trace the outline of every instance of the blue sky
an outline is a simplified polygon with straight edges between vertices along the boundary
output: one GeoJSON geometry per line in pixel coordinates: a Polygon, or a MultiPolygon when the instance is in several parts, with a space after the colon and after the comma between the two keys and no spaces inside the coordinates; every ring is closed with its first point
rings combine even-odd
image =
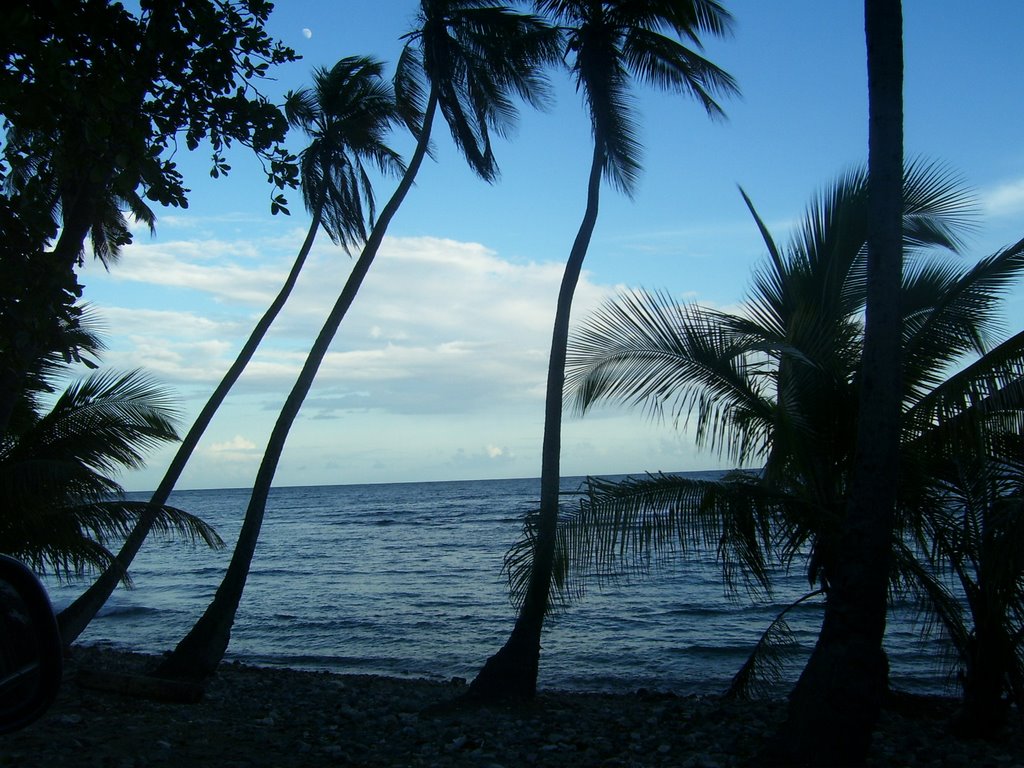
{"type": "MultiPolygon", "coordinates": [[[[554,73],[554,105],[545,112],[524,111],[515,135],[495,147],[503,174],[493,187],[475,179],[452,147],[443,123],[435,130],[436,162],[428,161],[400,212],[292,431],[276,478],[279,485],[518,477],[539,475],[544,376],[558,280],[583,208],[591,150],[589,127],[578,96],[564,75],[554,73]]],[[[707,55],[737,79],[744,95],[724,102],[729,120],[712,123],[690,99],[640,88],[635,98],[646,152],[639,191],[631,201],[605,185],[601,213],[574,308],[576,320],[614,291],[631,286],[664,289],[683,299],[730,307],[741,301],[763,246],[737,189],[742,185],[777,238],[783,241],[813,193],[866,156],[867,100],[862,4],[853,0],[736,0],[726,3],[737,21],[733,37],[708,43],[707,55]]],[[[141,232],[109,274],[91,263],[83,272],[87,299],[99,309],[108,329],[108,366],[145,368],[176,391],[189,424],[284,278],[309,224],[297,192],[290,193],[292,216],[269,216],[270,190],[256,161],[242,149],[231,153],[228,178],[209,179],[207,153],[182,151],[177,158],[192,192],[188,210],[158,210],[157,235],[141,232]]],[[[966,258],[981,257],[1024,236],[1024,51],[1019,43],[1024,7],[1018,0],[994,0],[968,5],[950,0],[904,0],[906,154],[944,162],[978,192],[979,227],[966,258]]],[[[183,488],[250,485],[277,412],[353,262],[321,235],[288,308],[205,437],[179,484],[183,488]]],[[[415,15],[415,0],[280,1],[269,29],[304,58],[280,70],[266,92],[273,98],[307,83],[312,69],[358,53],[394,62],[415,15]]],[[[685,432],[649,421],[637,411],[608,407],[564,423],[563,475],[704,469],[720,466],[719,457],[698,452],[685,432]]],[[[127,488],[154,487],[171,456],[167,450],[153,454],[148,468],[121,478],[127,488]]],[[[1007,304],[1007,330],[1024,327],[1024,295],[1018,290],[1007,304]]],[[[376,187],[382,205],[395,182],[384,179],[376,187]]],[[[392,145],[407,153],[413,140],[396,134],[392,145]]]]}

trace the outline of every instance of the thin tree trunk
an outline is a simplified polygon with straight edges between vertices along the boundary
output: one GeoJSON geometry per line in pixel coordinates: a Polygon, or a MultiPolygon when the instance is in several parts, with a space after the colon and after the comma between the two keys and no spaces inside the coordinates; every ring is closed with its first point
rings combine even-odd
{"type": "Polygon", "coordinates": [[[234,619],[242,596],[265,512],[267,498],[288,434],[340,324],[352,303],[380,247],[389,224],[411,187],[426,153],[437,100],[436,89],[432,88],[420,136],[411,161],[397,189],[381,213],[342,291],[312,347],[274,427],[256,478],[241,530],[225,576],[212,601],[196,624],[158,668],[158,674],[169,677],[199,679],[212,675],[226,652],[234,619]]]}
{"type": "Polygon", "coordinates": [[[234,361],[212,394],[182,441],[165,474],[150,500],[148,508],[143,512],[115,559],[88,589],[60,613],[58,618],[65,647],[70,647],[93,619],[126,574],[134,558],[138,553],[158,515],[160,509],[167,501],[197,445],[229,392],[247,366],[274,321],[287,301],[308,256],[320,227],[323,205],[322,196],[315,210],[309,230],[281,290],[256,325],[234,361]]]}
{"type": "Polygon", "coordinates": [[[902,111],[902,14],[900,0],[865,0],[865,33],[867,48],[869,95],[869,181],[868,288],[857,441],[850,495],[843,525],[834,578],[827,601],[822,631],[811,657],[792,694],[787,718],[778,737],[776,759],[788,765],[863,765],[888,684],[888,664],[882,645],[885,624],[892,527],[898,477],[901,387],[901,332],[900,295],[902,248],[901,222],[903,167],[902,111]]]}
{"type": "Polygon", "coordinates": [[[525,598],[512,632],[506,644],[487,661],[470,686],[468,697],[484,701],[533,698],[538,677],[541,633],[548,604],[556,541],[559,507],[561,427],[566,354],[572,301],[598,216],[600,186],[604,163],[603,149],[596,144],[589,178],[586,210],[566,264],[557,301],[547,377],[542,459],[540,511],[530,580],[525,598]]]}

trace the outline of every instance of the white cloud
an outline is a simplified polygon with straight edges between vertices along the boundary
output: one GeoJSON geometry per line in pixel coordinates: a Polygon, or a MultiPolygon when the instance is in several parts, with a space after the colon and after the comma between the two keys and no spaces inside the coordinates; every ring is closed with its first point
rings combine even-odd
{"type": "MultiPolygon", "coordinates": [[[[321,366],[310,401],[320,418],[368,408],[397,413],[472,413],[491,408],[534,407],[542,400],[550,335],[562,267],[560,263],[513,264],[480,244],[423,237],[387,239],[321,366]]],[[[248,257],[265,247],[261,242],[238,243],[223,251],[223,262],[210,262],[209,254],[221,248],[221,241],[177,242],[156,246],[135,246],[108,279],[162,287],[159,298],[169,306],[100,306],[116,339],[109,361],[148,368],[163,380],[183,384],[219,381],[283,278],[283,272],[268,265],[272,259],[248,257]],[[245,303],[227,306],[228,298],[245,303]]],[[[288,304],[244,374],[247,391],[281,395],[290,389],[352,263],[338,258],[338,249],[324,245],[315,248],[288,304]]],[[[609,292],[583,276],[577,289],[573,316],[579,318],[609,292]]],[[[266,249],[279,253],[299,247],[297,242],[266,249]]]]}
{"type": "Polygon", "coordinates": [[[124,249],[124,255],[109,277],[114,280],[204,292],[219,300],[258,305],[267,305],[279,289],[290,265],[267,265],[257,243],[240,241],[231,243],[215,240],[197,240],[193,241],[176,241],[159,244],[134,244],[124,249]]]}
{"type": "Polygon", "coordinates": [[[983,209],[988,216],[1000,217],[1024,214],[1024,178],[1002,184],[982,192],[981,197],[983,209]]]}
{"type": "Polygon", "coordinates": [[[241,435],[237,434],[226,441],[214,442],[201,450],[202,460],[193,462],[193,470],[204,471],[212,471],[211,475],[217,473],[217,467],[229,468],[232,473],[254,465],[263,453],[254,442],[241,435]]]}
{"type": "MultiPolygon", "coordinates": [[[[356,482],[407,477],[525,476],[539,470],[539,445],[550,334],[563,265],[559,263],[515,263],[479,244],[422,237],[387,239],[334,340],[291,434],[279,474],[282,482],[356,482]],[[325,468],[329,461],[341,462],[345,471],[331,474],[325,468]]],[[[218,261],[210,259],[220,241],[137,246],[110,275],[96,275],[89,291],[109,298],[96,300],[110,327],[112,349],[106,360],[120,367],[144,367],[180,390],[193,417],[232,361],[285,274],[280,264],[301,238],[288,243],[258,241],[237,244],[218,261]]],[[[315,247],[291,298],[210,428],[209,443],[182,481],[188,486],[246,485],[281,406],[353,262],[325,243],[315,247]]],[[[579,319],[614,289],[593,283],[585,272],[577,288],[573,316],[579,319]]]]}
{"type": "Polygon", "coordinates": [[[235,435],[233,438],[225,442],[215,443],[210,446],[209,450],[215,452],[234,452],[255,450],[258,445],[240,435],[235,435]]]}

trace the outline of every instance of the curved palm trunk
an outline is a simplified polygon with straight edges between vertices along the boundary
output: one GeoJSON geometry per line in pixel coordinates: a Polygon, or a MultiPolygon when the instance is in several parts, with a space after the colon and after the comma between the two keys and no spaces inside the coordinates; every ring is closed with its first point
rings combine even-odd
{"type": "Polygon", "coordinates": [[[382,211],[343,289],[315,341],[275,424],[256,478],[241,530],[226,573],[211,603],[190,631],[158,668],[158,674],[168,677],[202,679],[212,674],[222,659],[229,643],[231,630],[254,554],[265,512],[267,498],[288,434],[340,324],[352,303],[378,251],[390,222],[410,189],[427,150],[433,117],[437,102],[436,90],[432,89],[419,139],[409,166],[395,192],[382,211]]]}
{"type": "Polygon", "coordinates": [[[596,144],[589,178],[586,210],[566,264],[558,296],[547,377],[542,460],[540,511],[530,582],[514,628],[506,644],[487,661],[470,686],[468,696],[481,700],[522,699],[534,697],[538,675],[541,633],[548,604],[555,549],[559,507],[561,426],[566,354],[572,301],[598,215],[600,186],[604,163],[603,149],[596,144]]]}
{"type": "Polygon", "coordinates": [[[902,131],[902,16],[900,0],[864,0],[869,86],[869,177],[868,288],[857,441],[851,490],[836,560],[836,574],[829,593],[822,630],[811,657],[792,694],[787,719],[779,734],[777,759],[787,765],[859,765],[865,762],[888,683],[888,666],[882,643],[885,626],[888,577],[899,451],[901,350],[899,298],[902,253],[901,234],[903,144],[902,131]]]}
{"type": "Polygon", "coordinates": [[[308,232],[281,290],[255,326],[250,336],[199,414],[180,445],[165,474],[150,500],[149,507],[142,515],[125,541],[114,561],[85,592],[59,614],[58,619],[65,648],[73,643],[101,609],[125,574],[155,522],[160,507],[166,503],[189,459],[223,401],[248,364],[290,295],[313,244],[321,223],[323,203],[322,198],[316,209],[308,232]]]}

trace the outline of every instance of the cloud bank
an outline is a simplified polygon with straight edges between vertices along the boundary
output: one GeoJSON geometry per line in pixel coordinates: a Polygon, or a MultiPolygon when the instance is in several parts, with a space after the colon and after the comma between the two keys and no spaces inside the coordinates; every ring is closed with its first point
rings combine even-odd
{"type": "MultiPolygon", "coordinates": [[[[483,245],[430,237],[387,238],[327,356],[290,437],[279,477],[284,483],[383,481],[393,479],[523,476],[537,475],[547,359],[562,263],[512,262],[483,245]]],[[[144,367],[182,392],[191,415],[197,412],[284,279],[301,238],[297,231],[293,239],[225,243],[214,239],[131,245],[115,272],[90,275],[89,290],[111,329],[111,349],[106,362],[119,367],[144,367]]],[[[188,469],[186,486],[249,484],[276,415],[348,273],[352,261],[327,243],[315,247],[288,304],[201,444],[202,466],[188,469]]],[[[636,434],[624,435],[621,423],[640,424],[640,415],[623,413],[618,419],[597,416],[584,429],[608,434],[579,440],[580,450],[604,457],[605,463],[627,462],[636,434]]],[[[616,288],[593,283],[585,272],[575,293],[574,318],[580,318],[616,288]]],[[[152,461],[152,474],[167,461],[152,461]]]]}

